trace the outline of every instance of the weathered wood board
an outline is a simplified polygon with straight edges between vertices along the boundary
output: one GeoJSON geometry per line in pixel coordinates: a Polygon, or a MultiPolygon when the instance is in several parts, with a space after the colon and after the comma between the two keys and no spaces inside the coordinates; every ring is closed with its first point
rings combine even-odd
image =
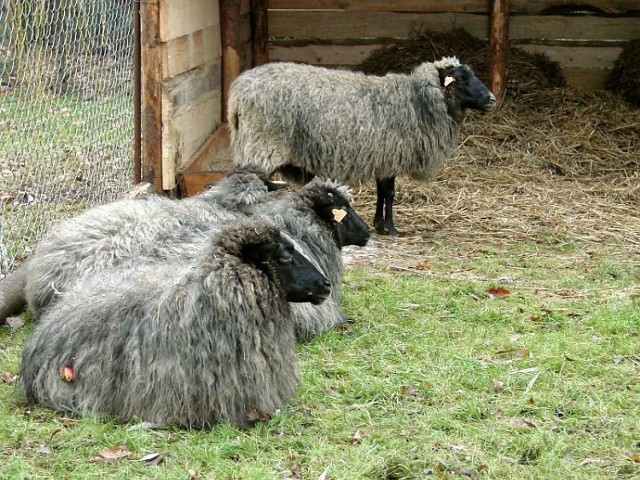
{"type": "MultiPolygon", "coordinates": [[[[398,1],[380,0],[269,0],[269,7],[274,10],[281,9],[290,10],[294,9],[303,10],[336,10],[359,11],[376,11],[425,12],[429,13],[438,12],[486,12],[488,8],[488,2],[484,0],[450,0],[445,2],[440,0],[402,0],[398,1]]],[[[574,2],[585,8],[589,7],[609,13],[621,13],[636,12],[640,10],[637,0],[581,0],[574,2]]],[[[564,7],[571,3],[564,0],[511,0],[509,10],[513,13],[539,13],[553,8],[564,7]]]]}
{"type": "MultiPolygon", "coordinates": [[[[465,0],[446,2],[427,0],[421,2],[406,0],[393,2],[354,0],[313,0],[304,2],[291,0],[270,0],[269,29],[270,37],[269,56],[271,61],[294,61],[325,66],[351,68],[360,63],[377,49],[396,40],[410,38],[425,30],[444,32],[460,27],[478,38],[488,39],[489,27],[489,3],[485,1],[465,0]]],[[[640,37],[640,0],[586,0],[579,2],[580,6],[570,7],[566,1],[552,0],[511,0],[509,14],[509,39],[511,45],[546,54],[552,59],[558,61],[569,84],[585,89],[601,89],[625,41],[640,37]]]]}

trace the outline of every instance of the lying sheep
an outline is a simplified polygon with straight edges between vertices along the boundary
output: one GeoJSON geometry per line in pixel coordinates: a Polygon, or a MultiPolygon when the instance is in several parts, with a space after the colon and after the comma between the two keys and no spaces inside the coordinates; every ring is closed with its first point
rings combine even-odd
{"type": "Polygon", "coordinates": [[[404,175],[423,180],[432,178],[457,144],[465,109],[490,110],[495,106],[495,97],[475,75],[469,66],[461,64],[454,56],[416,67],[410,75],[390,74],[383,77],[369,76],[358,72],[337,70],[292,63],[270,63],[244,72],[232,84],[229,95],[228,112],[234,161],[240,165],[258,165],[269,173],[279,170],[284,173],[298,172],[304,176],[311,174],[350,184],[355,184],[376,179],[377,201],[374,225],[378,233],[397,234],[392,213],[396,177],[404,175]]]}
{"type": "Polygon", "coordinates": [[[299,190],[279,200],[253,206],[250,211],[255,215],[262,215],[268,217],[297,241],[301,249],[331,281],[332,289],[330,297],[321,305],[298,304],[292,305],[296,337],[300,341],[307,340],[316,334],[329,329],[348,320],[341,307],[340,296],[343,267],[341,253],[342,247],[348,245],[365,246],[370,237],[369,229],[351,206],[351,197],[346,188],[331,181],[327,181],[316,178],[299,190]]]}
{"type": "MultiPolygon", "coordinates": [[[[316,179],[298,191],[279,199],[255,197],[236,206],[236,211],[222,209],[219,204],[211,203],[212,190],[226,191],[229,198],[239,198],[237,192],[225,185],[225,180],[198,196],[179,201],[156,197],[140,200],[121,201],[93,208],[80,215],[57,224],[37,246],[25,267],[14,274],[26,284],[22,289],[34,314],[39,317],[56,299],[84,276],[100,271],[120,266],[132,266],[141,262],[152,263],[193,259],[211,230],[217,230],[247,215],[257,215],[276,221],[279,226],[297,240],[306,254],[330,280],[332,287],[331,298],[321,306],[303,305],[294,307],[295,332],[298,340],[305,340],[316,334],[348,320],[340,304],[340,287],[342,280],[341,247],[348,245],[365,245],[370,237],[369,229],[350,205],[351,198],[346,189],[333,182],[316,179]]],[[[266,179],[254,180],[247,185],[247,190],[260,190],[266,179]]],[[[241,184],[237,170],[227,183],[233,185],[241,184]]]]}
{"type": "Polygon", "coordinates": [[[43,310],[56,298],[57,292],[64,292],[82,275],[123,264],[144,260],[152,262],[184,256],[193,256],[213,225],[221,226],[243,216],[242,211],[251,205],[271,200],[268,192],[280,187],[270,182],[264,173],[254,167],[240,167],[235,169],[214,186],[193,197],[178,201],[154,195],[141,199],[122,200],[92,208],[77,216],[55,224],[38,244],[27,262],[0,283],[0,322],[10,315],[20,313],[27,303],[36,316],[40,316],[43,310]]]}
{"type": "Polygon", "coordinates": [[[213,235],[193,262],[179,268],[174,264],[140,265],[130,269],[115,269],[90,276],[77,284],[49,309],[28,340],[23,353],[20,377],[27,401],[47,404],[57,410],[77,414],[111,414],[123,422],[139,419],[151,423],[203,427],[222,421],[238,426],[247,426],[252,420],[272,414],[292,396],[298,382],[295,341],[289,301],[320,303],[329,293],[329,281],[295,248],[292,241],[268,224],[249,219],[213,235]]]}

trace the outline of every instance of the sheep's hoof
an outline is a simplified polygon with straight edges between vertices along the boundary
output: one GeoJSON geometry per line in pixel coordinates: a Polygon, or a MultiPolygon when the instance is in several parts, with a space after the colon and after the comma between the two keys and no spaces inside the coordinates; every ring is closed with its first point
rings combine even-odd
{"type": "Polygon", "coordinates": [[[391,228],[387,227],[383,227],[375,226],[376,232],[377,233],[381,235],[399,235],[399,231],[393,226],[391,226],[391,228]]]}

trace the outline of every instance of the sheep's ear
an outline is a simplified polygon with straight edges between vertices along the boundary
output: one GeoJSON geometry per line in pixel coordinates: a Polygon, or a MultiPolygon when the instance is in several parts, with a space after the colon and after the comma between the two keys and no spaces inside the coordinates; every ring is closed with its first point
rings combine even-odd
{"type": "Polygon", "coordinates": [[[456,81],[454,68],[448,67],[449,68],[440,69],[438,72],[439,76],[439,80],[442,87],[447,87],[456,81]]]}

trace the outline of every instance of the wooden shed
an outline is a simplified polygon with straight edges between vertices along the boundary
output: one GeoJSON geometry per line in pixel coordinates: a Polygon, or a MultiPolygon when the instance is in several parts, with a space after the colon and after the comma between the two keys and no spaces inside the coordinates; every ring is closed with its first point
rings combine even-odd
{"type": "Polygon", "coordinates": [[[508,46],[517,46],[531,52],[539,52],[558,62],[569,85],[580,89],[601,90],[626,40],[640,38],[640,2],[636,0],[583,0],[578,3],[559,0],[250,0],[150,0],[140,4],[141,39],[142,133],[142,179],[154,183],[158,189],[189,196],[230,168],[228,133],[225,126],[225,103],[229,85],[242,70],[270,61],[293,61],[338,68],[353,68],[382,46],[409,38],[422,31],[448,31],[460,27],[476,37],[490,40],[492,58],[490,88],[498,92],[505,88],[505,62],[508,46]]]}

